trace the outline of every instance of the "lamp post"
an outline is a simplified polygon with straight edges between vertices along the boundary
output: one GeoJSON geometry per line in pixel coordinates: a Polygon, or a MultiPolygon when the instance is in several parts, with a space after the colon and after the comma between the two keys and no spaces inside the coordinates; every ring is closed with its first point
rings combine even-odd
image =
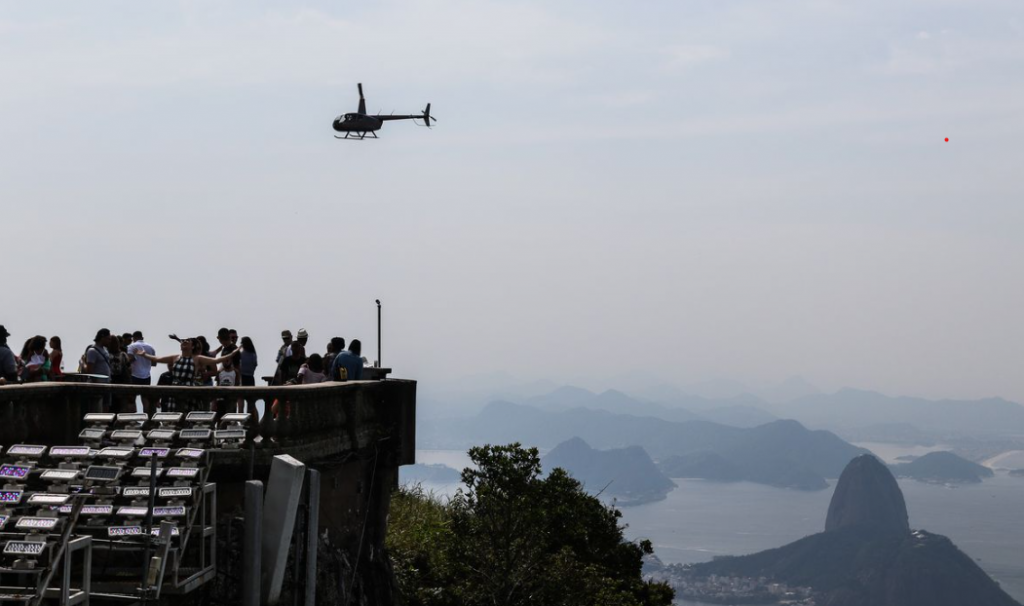
{"type": "Polygon", "coordinates": [[[382,363],[381,354],[381,303],[379,299],[375,300],[377,307],[377,330],[378,344],[377,367],[383,367],[382,363]]]}

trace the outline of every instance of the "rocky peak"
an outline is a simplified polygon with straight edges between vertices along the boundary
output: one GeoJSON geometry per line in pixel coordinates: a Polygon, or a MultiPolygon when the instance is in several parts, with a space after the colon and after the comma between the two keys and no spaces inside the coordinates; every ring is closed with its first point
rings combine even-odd
{"type": "Polygon", "coordinates": [[[872,455],[862,455],[851,460],[841,474],[829,507],[825,528],[826,532],[852,526],[856,526],[889,534],[909,534],[908,513],[903,495],[894,477],[887,467],[872,455]]]}

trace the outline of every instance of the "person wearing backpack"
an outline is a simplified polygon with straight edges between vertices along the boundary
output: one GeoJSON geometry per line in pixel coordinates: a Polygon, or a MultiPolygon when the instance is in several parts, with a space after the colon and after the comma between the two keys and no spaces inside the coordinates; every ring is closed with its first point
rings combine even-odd
{"type": "Polygon", "coordinates": [[[122,345],[120,336],[115,335],[111,335],[107,346],[111,371],[110,377],[112,383],[121,384],[129,384],[131,381],[131,358],[125,351],[122,345]]]}
{"type": "Polygon", "coordinates": [[[108,383],[111,375],[110,356],[106,346],[110,341],[111,334],[109,329],[103,328],[98,331],[93,344],[87,347],[82,359],[82,372],[86,374],[100,375],[106,377],[108,383]]]}
{"type": "MultiPolygon", "coordinates": [[[[110,383],[128,385],[131,381],[131,357],[125,352],[121,342],[121,338],[113,333],[108,340],[108,350],[110,369],[110,383]]],[[[122,393],[112,397],[112,405],[110,411],[115,413],[126,412],[134,412],[134,397],[122,393]]]]}

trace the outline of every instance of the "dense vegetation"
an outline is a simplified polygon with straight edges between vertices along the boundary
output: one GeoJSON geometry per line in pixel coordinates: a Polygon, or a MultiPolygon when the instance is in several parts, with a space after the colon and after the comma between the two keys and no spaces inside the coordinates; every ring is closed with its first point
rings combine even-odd
{"type": "Polygon", "coordinates": [[[462,471],[462,480],[467,487],[445,502],[416,488],[400,489],[392,499],[387,543],[403,602],[411,606],[519,606],[534,605],[669,606],[673,597],[672,589],[661,583],[645,582],[640,575],[643,555],[653,552],[649,541],[635,543],[624,541],[619,511],[586,494],[580,483],[558,468],[543,478],[537,449],[515,445],[474,447],[468,452],[477,468],[462,471]]]}

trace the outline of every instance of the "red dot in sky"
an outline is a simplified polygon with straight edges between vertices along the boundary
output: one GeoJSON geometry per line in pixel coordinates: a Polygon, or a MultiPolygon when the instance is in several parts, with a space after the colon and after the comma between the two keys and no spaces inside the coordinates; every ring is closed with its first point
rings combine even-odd
{"type": "Polygon", "coordinates": [[[948,142],[949,140],[948,136],[946,139],[945,137],[945,142],[948,142]]]}

